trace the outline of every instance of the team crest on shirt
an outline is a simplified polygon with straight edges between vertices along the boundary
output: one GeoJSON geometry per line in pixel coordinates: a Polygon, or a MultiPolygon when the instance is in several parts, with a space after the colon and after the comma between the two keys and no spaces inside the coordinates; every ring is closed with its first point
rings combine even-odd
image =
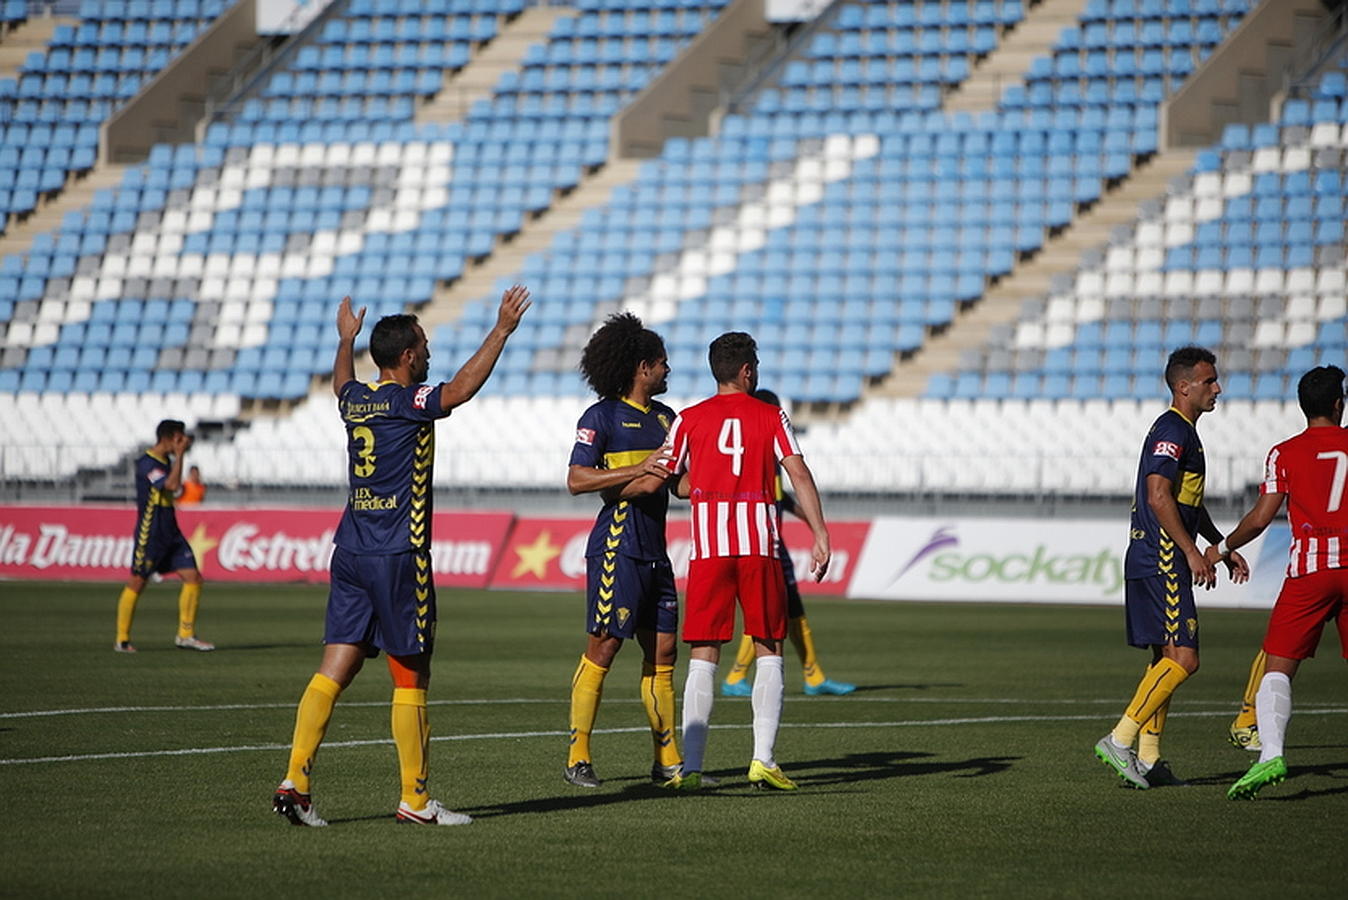
{"type": "Polygon", "coordinates": [[[426,409],[429,396],[436,387],[429,385],[425,385],[418,388],[415,393],[413,399],[413,406],[418,409],[422,410],[426,409]]]}
{"type": "Polygon", "coordinates": [[[576,432],[576,442],[588,446],[592,446],[595,436],[595,430],[587,428],[578,428],[576,432]]]}
{"type": "Polygon", "coordinates": [[[628,618],[629,618],[630,612],[626,607],[619,607],[616,612],[617,612],[618,623],[620,627],[624,627],[628,618]]]}
{"type": "Polygon", "coordinates": [[[658,413],[656,417],[659,423],[666,432],[671,428],[671,422],[667,416],[662,413],[658,413]]]}
{"type": "Polygon", "coordinates": [[[1173,442],[1167,441],[1158,441],[1154,446],[1152,456],[1165,456],[1179,461],[1181,453],[1181,449],[1179,445],[1173,442]]]}
{"type": "Polygon", "coordinates": [[[1184,622],[1188,631],[1188,635],[1191,639],[1196,636],[1198,628],[1198,623],[1196,618],[1189,618],[1184,622]]]}

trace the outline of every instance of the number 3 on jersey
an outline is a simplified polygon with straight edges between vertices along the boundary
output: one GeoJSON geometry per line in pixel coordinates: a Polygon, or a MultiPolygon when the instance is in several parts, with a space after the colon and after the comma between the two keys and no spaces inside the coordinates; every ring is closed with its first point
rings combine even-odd
{"type": "Polygon", "coordinates": [[[360,461],[353,466],[353,475],[362,478],[372,477],[375,471],[375,461],[374,451],[375,437],[371,428],[364,426],[360,426],[352,429],[352,437],[361,445],[356,455],[360,461]]]}
{"type": "Polygon", "coordinates": [[[722,453],[731,457],[731,470],[733,475],[737,477],[741,475],[742,459],[744,453],[741,420],[737,418],[727,418],[723,423],[718,437],[717,448],[722,453]]]}

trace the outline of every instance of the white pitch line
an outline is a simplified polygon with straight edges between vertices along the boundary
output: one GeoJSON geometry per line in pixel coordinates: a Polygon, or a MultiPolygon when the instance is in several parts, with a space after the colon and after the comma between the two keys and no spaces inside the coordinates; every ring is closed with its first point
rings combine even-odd
{"type": "MultiPolygon", "coordinates": [[[[281,703],[194,705],[127,706],[0,712],[0,719],[14,719],[114,713],[166,712],[207,712],[232,710],[294,709],[296,702],[281,703]]],[[[928,697],[877,697],[853,694],[845,698],[837,697],[812,698],[812,702],[925,703],[989,705],[1082,705],[1119,704],[1119,698],[1088,699],[952,698],[928,697]]],[[[427,706],[468,706],[569,704],[569,697],[554,698],[525,698],[429,700],[427,706]]],[[[389,701],[338,701],[341,707],[386,707],[389,701]]],[[[1230,701],[1199,701],[1185,700],[1186,705],[1208,705],[1231,706],[1230,701]]],[[[633,698],[611,698],[604,701],[605,705],[643,702],[633,698]]]]}
{"type": "MultiPolygon", "coordinates": [[[[782,723],[780,728],[807,729],[897,728],[1035,722],[1099,721],[1099,715],[1065,715],[1061,716],[1001,716],[874,722],[782,723]]],[[[16,765],[196,755],[259,751],[278,752],[290,749],[288,744],[265,744],[215,747],[135,751],[28,758],[0,759],[0,765],[16,765]]],[[[541,737],[556,738],[568,735],[569,731],[549,730],[545,731],[505,732],[431,737],[432,742],[454,742],[478,740],[535,738],[541,737]]],[[[325,742],[323,749],[361,747],[393,744],[392,739],[377,739],[325,742]]],[[[1348,707],[1296,709],[1297,716],[1348,714],[1348,707]]],[[[1170,713],[1172,718],[1229,716],[1229,710],[1170,713]]],[[[595,729],[594,734],[644,733],[650,729],[644,727],[595,729]]],[[[750,725],[710,725],[714,729],[748,729],[750,725]]]]}

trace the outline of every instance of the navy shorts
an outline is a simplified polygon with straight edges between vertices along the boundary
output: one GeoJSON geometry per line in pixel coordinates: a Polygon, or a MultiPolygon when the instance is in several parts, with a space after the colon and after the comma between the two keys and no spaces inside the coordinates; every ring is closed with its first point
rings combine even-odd
{"type": "Polygon", "coordinates": [[[198,569],[192,548],[179,530],[167,538],[150,538],[145,544],[134,548],[132,564],[130,570],[133,576],[146,578],[155,573],[163,574],[188,569],[198,569]]]}
{"type": "Polygon", "coordinates": [[[788,618],[793,619],[799,618],[805,615],[802,598],[798,586],[795,574],[794,564],[789,551],[784,542],[779,540],[779,559],[781,560],[786,589],[787,607],[788,618]]]}
{"type": "Polygon", "coordinates": [[[1161,575],[1125,580],[1125,599],[1128,643],[1132,646],[1143,648],[1155,645],[1172,644],[1176,646],[1198,648],[1198,622],[1191,577],[1186,570],[1172,575],[1161,575]]]}
{"type": "Polygon", "coordinates": [[[672,567],[668,560],[640,560],[616,554],[587,558],[587,605],[586,632],[597,635],[606,634],[624,639],[632,639],[637,629],[647,629],[662,633],[677,633],[678,603],[672,567]]]}
{"type": "Polygon", "coordinates": [[[395,656],[411,656],[432,652],[437,615],[435,593],[429,554],[423,551],[389,555],[357,555],[339,547],[334,550],[330,568],[330,590],[326,616],[324,643],[366,644],[395,656]]]}

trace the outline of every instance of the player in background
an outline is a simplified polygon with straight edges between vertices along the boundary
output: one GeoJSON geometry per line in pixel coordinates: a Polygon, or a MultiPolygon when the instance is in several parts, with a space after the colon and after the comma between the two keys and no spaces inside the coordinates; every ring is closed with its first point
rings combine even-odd
{"type": "Polygon", "coordinates": [[[1281,782],[1287,775],[1283,744],[1292,709],[1291,682],[1302,660],[1313,656],[1327,622],[1336,621],[1344,657],[1348,659],[1348,509],[1345,503],[1345,484],[1348,480],[1348,433],[1343,428],[1345,371],[1335,366],[1321,366],[1307,372],[1298,383],[1298,402],[1308,422],[1305,431],[1274,446],[1267,455],[1259,499],[1225,540],[1206,550],[1210,564],[1226,558],[1264,532],[1286,500],[1292,537],[1286,577],[1270,617],[1262,648],[1267,667],[1255,697],[1261,747],[1259,760],[1228,790],[1228,799],[1254,799],[1263,787],[1281,782]]]}
{"type": "Polygon", "coordinates": [[[337,312],[338,345],[333,366],[333,385],[347,435],[349,498],[334,538],[322,660],[299,701],[287,773],[273,795],[273,810],[296,825],[325,826],[311,799],[311,780],[315,758],[339,696],[369,658],[384,650],[393,682],[391,729],[399,760],[402,795],[395,814],[396,822],[426,825],[461,825],[472,820],[428,797],[429,730],[426,706],[437,615],[430,560],[435,422],[470,400],[487,381],[508,339],[530,305],[528,290],[516,285],[503,294],[496,321],[479,348],[447,383],[425,384],[430,355],[424,331],[413,315],[388,315],[375,324],[370,337],[370,356],[379,369],[377,382],[359,382],[354,377],[354,341],[361,328],[366,309],[353,313],[349,297],[342,300],[337,312]]]}
{"type": "Polygon", "coordinates": [[[673,670],[677,655],[677,592],[665,542],[668,495],[658,454],[675,415],[672,409],[653,398],[666,390],[669,368],[664,341],[630,312],[611,315],[588,341],[579,364],[583,375],[600,399],[581,414],[570,459],[566,485],[572,494],[600,492],[603,503],[588,540],[586,552],[587,575],[586,646],[572,680],[568,758],[563,778],[579,787],[598,787],[590,742],[607,673],[624,641],[636,637],[643,654],[640,695],[645,707],[654,743],[653,781],[661,785],[678,774],[681,762],[675,736],[673,670]],[[619,491],[646,472],[661,478],[659,490],[625,499],[619,491]]]}
{"type": "Polygon", "coordinates": [[[156,443],[139,457],[134,465],[138,516],[133,538],[131,573],[119,596],[116,621],[115,652],[136,653],[130,638],[136,604],[150,576],[176,571],[182,581],[179,596],[179,623],[175,643],[177,647],[202,651],[215,650],[214,645],[195,636],[195,626],[203,580],[192,549],[178,526],[173,500],[182,484],[183,458],[192,444],[182,421],[165,419],[156,426],[156,443]]]}
{"type": "MultiPolygon", "coordinates": [[[[788,634],[802,665],[804,680],[804,692],[808,695],[846,695],[855,691],[856,685],[828,679],[818,661],[812,633],[806,617],[792,559],[784,541],[779,544],[778,556],[782,566],[787,592],[788,620],[788,634]]],[[[752,686],[746,679],[748,669],[754,658],[754,639],[747,633],[742,636],[733,666],[721,686],[722,696],[752,696],[752,686]]],[[[789,513],[803,519],[802,512],[794,497],[782,488],[779,470],[776,479],[776,495],[780,513],[789,513]]],[[[780,398],[772,391],[760,388],[754,391],[753,397],[776,407],[781,407],[780,398]]]]}
{"type": "MultiPolygon", "coordinates": [[[[1195,425],[1202,414],[1213,410],[1221,390],[1213,354],[1203,347],[1185,346],[1169,354],[1164,378],[1172,394],[1172,404],[1153,424],[1142,446],[1130,523],[1130,540],[1124,564],[1127,641],[1131,646],[1151,649],[1152,659],[1119,723],[1095,745],[1095,755],[1130,785],[1137,788],[1183,785],[1160,754],[1160,742],[1173,692],[1199,668],[1198,621],[1192,586],[1213,587],[1216,571],[1194,542],[1199,534],[1213,544],[1223,540],[1204,505],[1205,458],[1195,425]]],[[[1234,580],[1248,577],[1248,567],[1237,553],[1225,560],[1234,580]]]]}
{"type": "Polygon", "coordinates": [[[669,453],[674,473],[682,475],[676,493],[691,498],[693,552],[689,567],[683,640],[692,646],[683,704],[684,771],[667,785],[680,790],[699,790],[721,646],[734,635],[736,600],[742,609],[746,631],[753,637],[757,663],[752,695],[754,750],[747,777],[755,787],[793,790],[797,787],[776,764],[774,752],[784,697],[782,645],[787,629],[786,590],[782,567],[777,558],[780,528],[776,491],[778,465],[787,472],[813,536],[811,575],[822,580],[831,559],[830,541],[815,481],[799,450],[786,412],[752,397],[758,381],[758,359],[754,339],[744,332],[729,332],[710,343],[709,364],[717,383],[717,394],[681,413],[670,430],[669,453]]]}

